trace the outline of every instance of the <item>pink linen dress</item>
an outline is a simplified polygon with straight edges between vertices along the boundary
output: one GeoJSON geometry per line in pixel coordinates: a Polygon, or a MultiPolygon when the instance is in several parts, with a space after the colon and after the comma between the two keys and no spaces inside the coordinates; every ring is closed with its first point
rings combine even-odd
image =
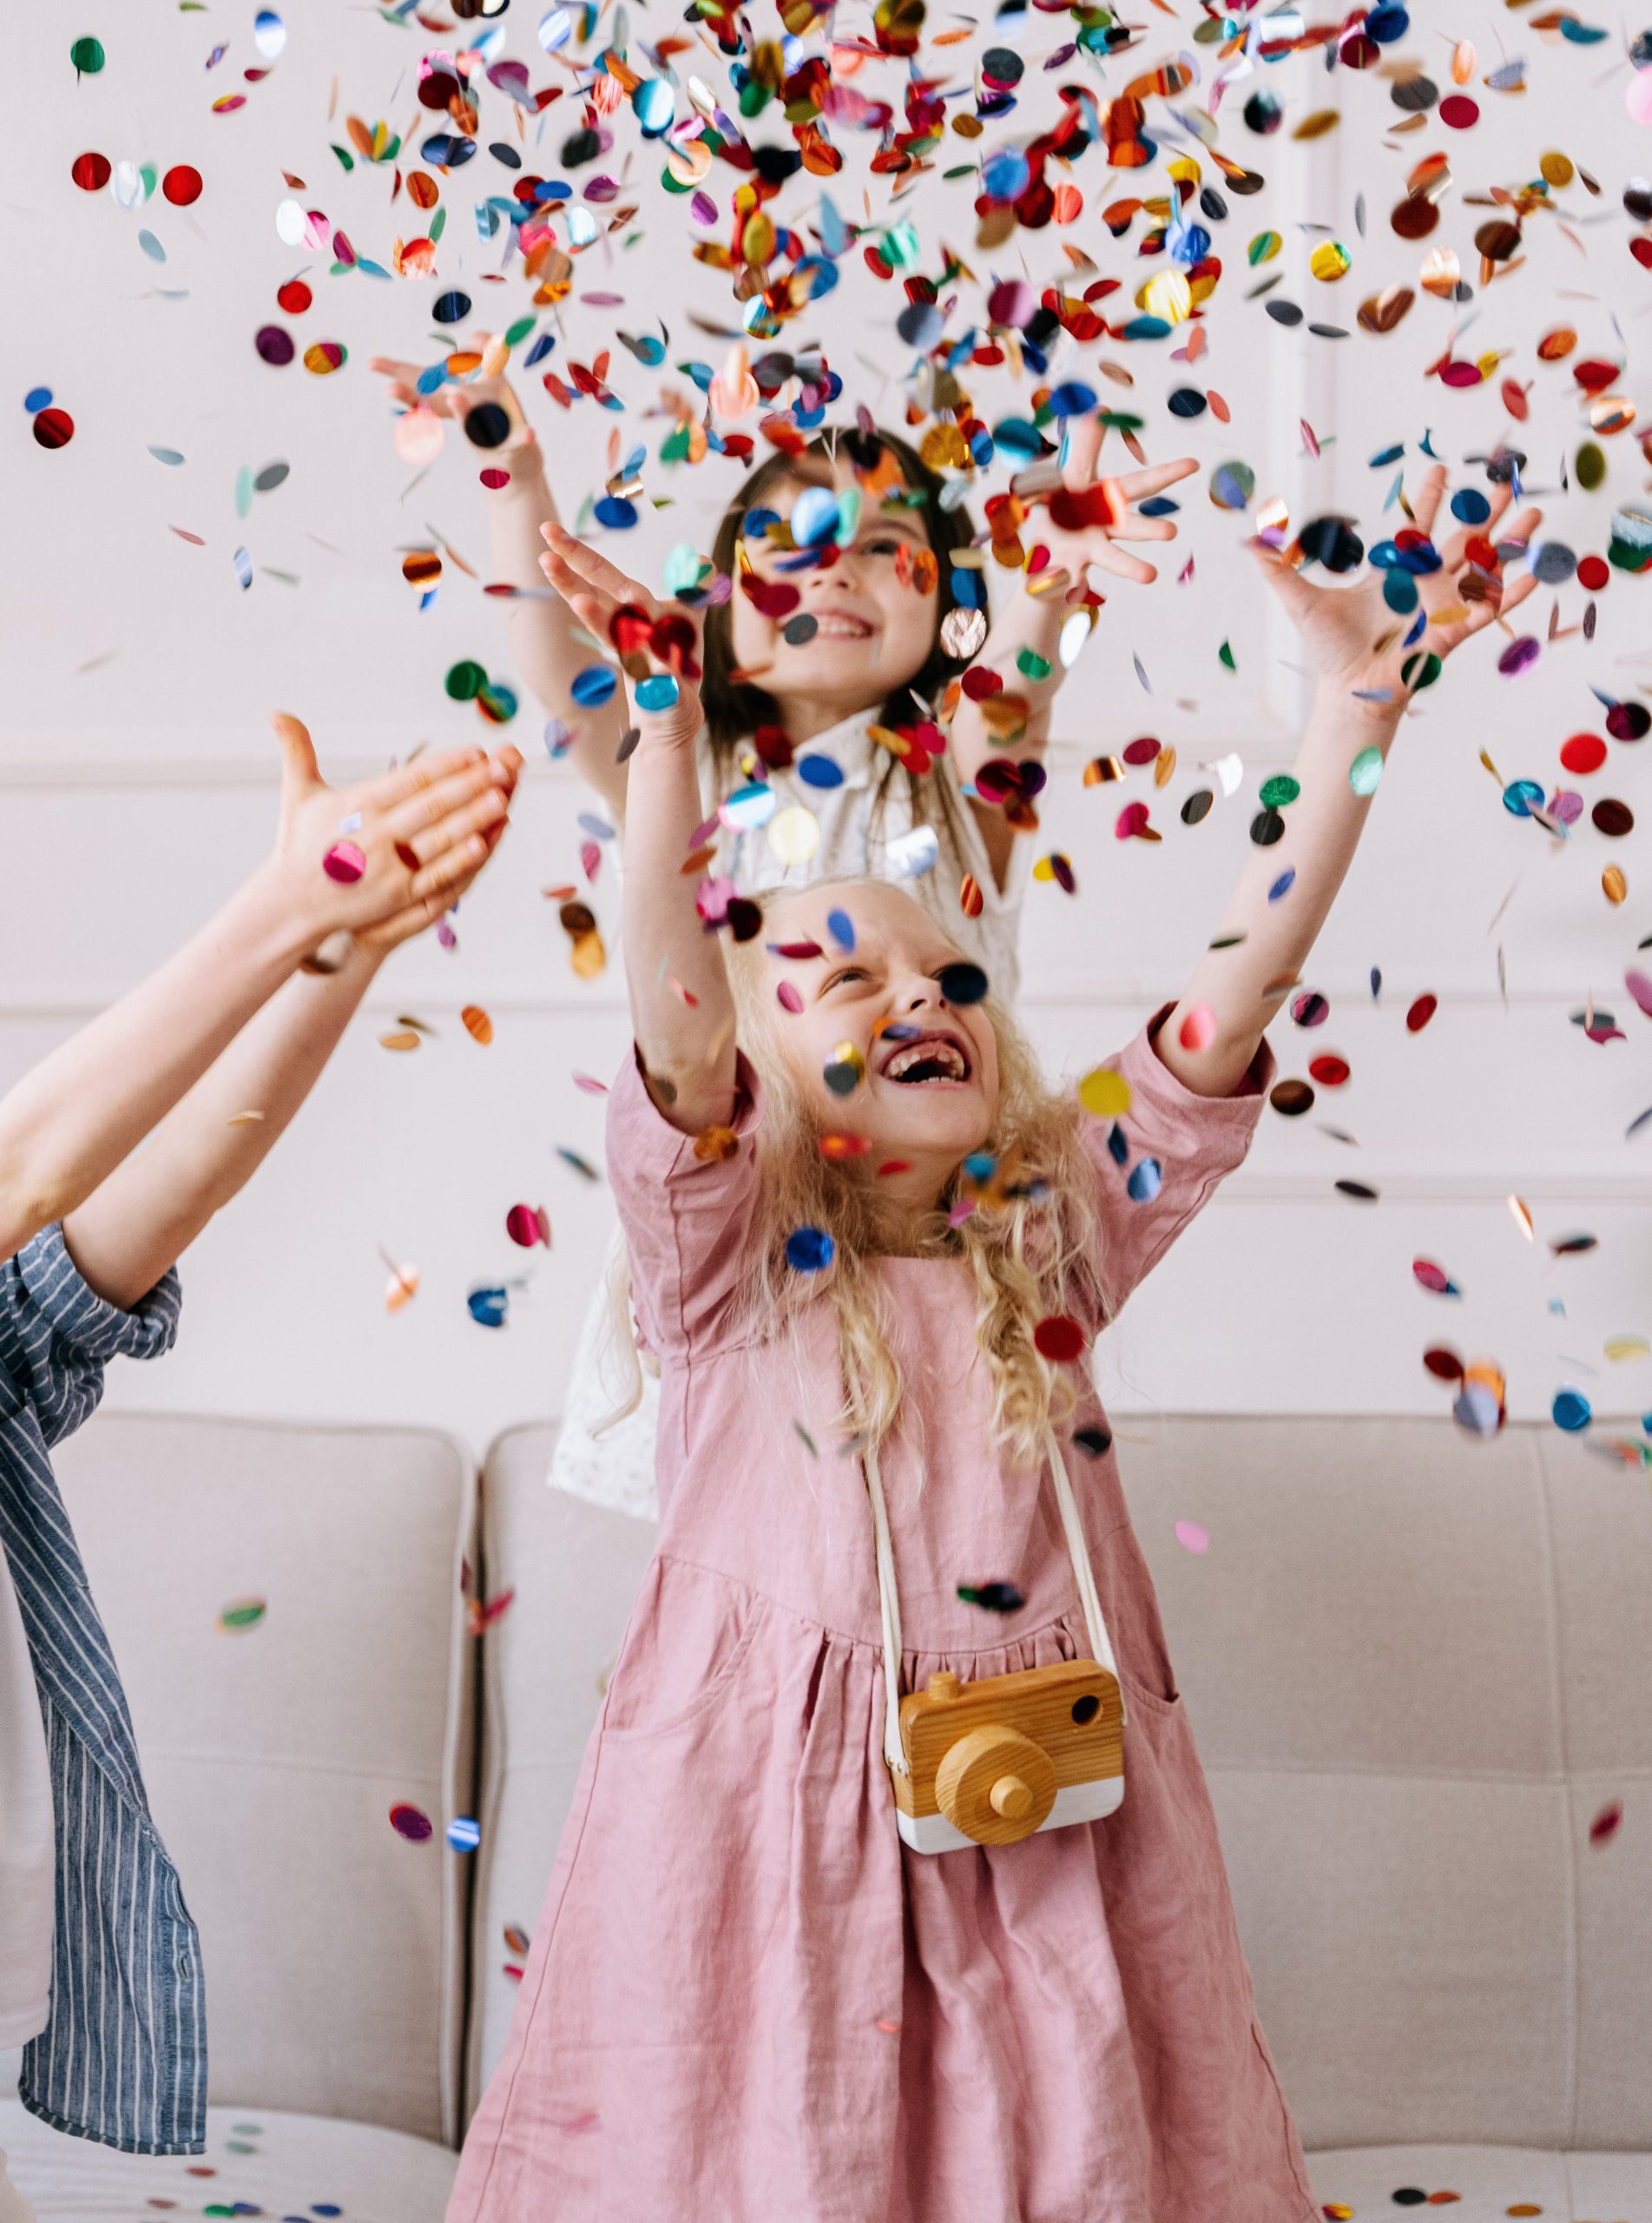
{"type": "MultiPolygon", "coordinates": [[[[1127,1698],[1123,1804],[1114,1815],[997,1846],[923,1855],[900,1844],[883,1751],[884,1673],[872,1517],[862,1468],[833,1437],[839,1382],[832,1306],[806,1315],[799,1349],[755,1340],[733,1303],[755,1201],[760,1091],[743,1065],[736,1155],[709,1164],[657,1113],[630,1059],[609,1098],[609,1165],[630,1248],[639,1328],[661,1360],[661,1530],[585,1758],[503,2055],[466,2140],[447,2223],[1308,2223],[1318,2213],[1253,2002],[1209,1801],[1113,1459],[1063,1442],[1127,1698]]],[[[912,1420],[881,1456],[904,1629],[903,1690],[944,1667],[969,1680],[1089,1653],[1050,1478],[1013,1470],[995,1451],[967,1270],[954,1260],[884,1260],[912,1420]],[[1003,1619],[958,1600],[958,1583],[1014,1581],[1026,1603],[1003,1619]]],[[[1275,1067],[1266,1043],[1233,1097],[1201,1099],[1172,1076],[1150,1046],[1166,1005],[1115,1060],[1131,1086],[1130,1162],[1159,1161],[1157,1195],[1133,1202],[1101,1120],[1087,1123],[1103,1237],[1094,1274],[1114,1311],[1247,1150],[1275,1067]]],[[[1070,1431],[1104,1424],[1089,1382],[1070,1431]]]]}

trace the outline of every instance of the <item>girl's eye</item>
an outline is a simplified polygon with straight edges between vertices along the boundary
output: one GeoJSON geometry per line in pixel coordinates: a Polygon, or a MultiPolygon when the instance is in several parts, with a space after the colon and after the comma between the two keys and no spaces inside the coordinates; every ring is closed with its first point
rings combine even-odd
{"type": "Polygon", "coordinates": [[[850,980],[864,980],[870,977],[864,968],[858,966],[848,966],[841,969],[832,976],[826,984],[828,991],[850,980]]]}
{"type": "Polygon", "coordinates": [[[883,536],[861,543],[861,552],[878,556],[894,556],[905,543],[898,536],[883,536]]]}

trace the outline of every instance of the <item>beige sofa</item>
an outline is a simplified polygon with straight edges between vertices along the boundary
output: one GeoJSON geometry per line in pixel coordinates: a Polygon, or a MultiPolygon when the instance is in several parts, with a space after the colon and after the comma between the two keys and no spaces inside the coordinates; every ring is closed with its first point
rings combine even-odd
{"type": "MultiPolygon", "coordinates": [[[[1491,1445],[1465,1441],[1447,1422],[1196,1418],[1122,1423],[1122,1471],[1215,1800],[1260,2008],[1327,2213],[1372,2218],[1451,2191],[1460,2223],[1523,2213],[1593,2223],[1652,2223],[1652,1507],[1643,1474],[1549,1429],[1512,1427],[1491,1445]],[[1178,1519],[1209,1532],[1201,1555],[1175,1541],[1178,1519]],[[1594,1844],[1590,1821],[1618,1801],[1622,1826],[1594,1844]]],[[[135,2218],[170,2200],[181,2212],[438,2223],[463,2125],[502,2046],[514,1998],[506,1929],[531,1929],[583,1745],[653,1534],[546,1487],[550,1428],[516,1428],[492,1447],[480,1490],[459,1447],[435,1435],[105,1415],[66,1451],[63,1477],[128,1685],[155,1805],[203,1932],[211,2013],[213,2134],[204,2161],[141,2160],[60,2138],[0,2099],[0,2144],[44,2219],[135,2218]],[[516,1603],[480,1643],[465,1634],[465,1569],[516,1603]],[[409,1844],[387,1821],[398,1800],[430,1813],[436,1835],[409,1844]],[[219,1613],[249,1595],[267,1606],[255,1628],[226,1634],[219,1613]],[[482,1827],[477,1853],[447,1849],[445,1821],[471,1814],[482,1827]]]]}

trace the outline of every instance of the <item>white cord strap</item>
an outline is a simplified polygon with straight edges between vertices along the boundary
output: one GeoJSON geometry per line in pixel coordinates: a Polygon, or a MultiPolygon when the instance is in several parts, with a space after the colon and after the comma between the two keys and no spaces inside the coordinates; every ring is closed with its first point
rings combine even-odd
{"type": "Polygon", "coordinates": [[[869,1445],[862,1460],[872,1504],[884,1642],[886,1705],[884,1749],[888,1764],[900,1774],[909,1773],[899,1732],[900,1663],[903,1651],[892,1543],[876,1448],[869,1445]]]}
{"type": "MultiPolygon", "coordinates": [[[[903,1652],[892,1539],[876,1448],[868,1446],[862,1462],[872,1506],[885,1657],[885,1752],[889,1765],[903,1775],[908,1772],[899,1731],[900,1665],[903,1652]]],[[[1060,1512],[1092,1652],[1096,1662],[1113,1674],[1120,1690],[1121,1725],[1128,1718],[1122,1687],[1094,1577],[1079,1513],[1058,1438],[1052,1428],[1046,1432],[1046,1444],[1060,1512]]]]}

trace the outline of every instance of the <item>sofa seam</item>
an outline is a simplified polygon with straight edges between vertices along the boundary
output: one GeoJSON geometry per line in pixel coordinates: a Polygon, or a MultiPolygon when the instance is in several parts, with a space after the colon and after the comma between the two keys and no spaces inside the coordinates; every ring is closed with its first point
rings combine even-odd
{"type": "Polygon", "coordinates": [[[1555,1718],[1560,1769],[1568,1791],[1564,1819],[1563,1858],[1567,1907],[1568,1984],[1567,1994],[1567,2147],[1575,2141],[1580,2109],[1581,1953],[1581,1901],[1575,1815],[1573,1811],[1563,1637],[1550,1494],[1550,1474],[1541,1437],[1534,1439],[1540,1534],[1546,1580],[1544,1587],[1554,1680],[1555,1718]]]}

